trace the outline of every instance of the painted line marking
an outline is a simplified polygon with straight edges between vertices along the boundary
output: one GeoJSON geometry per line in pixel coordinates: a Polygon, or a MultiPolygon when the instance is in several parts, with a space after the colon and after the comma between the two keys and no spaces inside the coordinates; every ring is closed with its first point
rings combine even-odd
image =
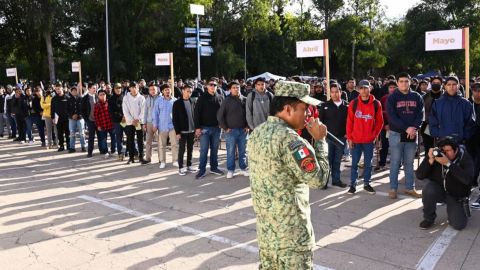
{"type": "MultiPolygon", "coordinates": [[[[128,214],[132,216],[139,217],[145,220],[148,220],[158,224],[167,225],[168,227],[176,229],[182,232],[204,238],[224,244],[228,245],[234,248],[237,248],[245,250],[251,253],[259,254],[259,249],[256,247],[243,243],[242,243],[210,233],[201,231],[191,227],[181,225],[174,222],[151,216],[141,212],[134,210],[106,201],[93,197],[86,195],[82,195],[77,197],[84,200],[102,205],[109,208],[128,214]]],[[[329,268],[319,265],[314,264],[314,270],[334,270],[331,268],[329,268]]]]}
{"type": "Polygon", "coordinates": [[[444,253],[455,236],[457,235],[458,231],[449,226],[448,226],[436,240],[432,244],[417,264],[416,267],[417,270],[430,270],[434,269],[436,265],[444,253]]]}

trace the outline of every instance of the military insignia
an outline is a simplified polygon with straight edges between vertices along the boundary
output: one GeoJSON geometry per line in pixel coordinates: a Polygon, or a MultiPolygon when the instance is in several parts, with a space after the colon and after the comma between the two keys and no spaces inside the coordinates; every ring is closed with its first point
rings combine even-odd
{"type": "Polygon", "coordinates": [[[313,172],[316,168],[315,160],[312,154],[309,149],[305,146],[303,146],[303,147],[294,152],[293,155],[298,164],[302,170],[303,171],[309,173],[313,172]]]}
{"type": "Polygon", "coordinates": [[[316,167],[315,162],[315,160],[310,156],[307,157],[300,161],[300,166],[302,170],[308,173],[310,173],[314,171],[316,167]]]}
{"type": "Polygon", "coordinates": [[[300,147],[304,146],[304,143],[302,141],[298,140],[291,142],[289,145],[290,150],[292,151],[299,148],[300,147]]]}

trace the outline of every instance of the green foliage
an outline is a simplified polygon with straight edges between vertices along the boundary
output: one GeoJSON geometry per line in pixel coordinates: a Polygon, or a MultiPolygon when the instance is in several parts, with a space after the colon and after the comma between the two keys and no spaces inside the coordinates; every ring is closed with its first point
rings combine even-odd
{"type": "MultiPolygon", "coordinates": [[[[200,17],[201,27],[213,27],[212,45],[215,51],[212,57],[201,57],[203,78],[211,75],[242,78],[246,45],[246,65],[249,76],[268,71],[282,75],[304,74],[323,75],[323,59],[317,58],[296,59],[295,41],[328,38],[330,42],[331,68],[331,77],[344,78],[352,74],[360,78],[368,74],[383,75],[405,71],[415,74],[437,69],[445,73],[454,72],[463,75],[464,51],[436,52],[425,52],[424,42],[425,32],[429,31],[470,27],[472,73],[478,73],[480,58],[480,0],[424,0],[409,10],[405,17],[394,21],[384,18],[379,0],[315,0],[311,2],[301,0],[109,0],[109,28],[111,77],[114,82],[123,79],[154,79],[170,75],[167,67],[154,67],[154,53],[173,52],[176,77],[191,78],[196,77],[196,50],[184,48],[184,27],[195,27],[195,16],[189,13],[189,3],[205,4],[206,14],[200,17]],[[291,12],[288,8],[292,3],[303,4],[302,8],[291,12]]],[[[61,80],[78,81],[77,74],[70,74],[71,61],[82,61],[84,80],[98,80],[106,78],[105,15],[105,0],[0,0],[0,47],[1,69],[16,66],[21,77],[37,81],[41,79],[48,80],[49,76],[46,37],[51,36],[56,77],[61,80]]],[[[13,83],[13,78],[5,78],[5,72],[0,72],[0,82],[13,83]]]]}

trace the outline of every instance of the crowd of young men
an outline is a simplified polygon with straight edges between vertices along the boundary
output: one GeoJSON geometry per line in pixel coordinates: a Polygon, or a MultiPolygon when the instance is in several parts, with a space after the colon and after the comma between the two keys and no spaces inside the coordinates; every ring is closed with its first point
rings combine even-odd
{"type": "MultiPolygon", "coordinates": [[[[93,157],[95,137],[100,154],[108,158],[115,154],[120,161],[128,156],[128,165],[138,160],[141,164],[151,164],[154,140],[158,141],[158,160],[160,170],[167,167],[166,151],[169,144],[171,148],[172,156],[171,165],[178,168],[178,174],[196,173],[196,179],[205,178],[208,158],[211,173],[221,175],[225,174],[218,166],[218,151],[222,135],[225,139],[227,152],[226,178],[231,179],[234,175],[237,159],[241,175],[249,176],[246,146],[249,134],[267,120],[275,93],[275,82],[259,78],[252,82],[234,81],[228,82],[223,79],[211,78],[203,83],[204,87],[195,87],[190,83],[177,82],[175,87],[165,83],[147,85],[145,81],[117,83],[113,85],[89,83],[85,92],[81,86],[68,88],[59,83],[44,90],[39,86],[0,87],[0,138],[6,131],[9,138],[22,143],[34,144],[33,125],[37,128],[42,147],[76,153],[76,136],[80,138],[80,150],[87,153],[88,158],[93,157]],[[200,141],[200,155],[198,168],[193,167],[192,156],[195,137],[200,141]],[[186,151],[186,167],[183,161],[186,151]],[[111,145],[106,144],[109,136],[111,145]],[[85,129],[89,134],[85,139],[85,129]]],[[[413,79],[405,72],[396,77],[392,75],[384,80],[376,80],[372,77],[357,82],[354,78],[348,79],[342,92],[342,84],[332,80],[330,86],[330,96],[327,100],[325,81],[309,81],[311,96],[323,102],[319,105],[308,108],[313,116],[318,116],[332,134],[345,146],[328,139],[328,157],[331,174],[332,185],[343,188],[347,187],[340,177],[341,162],[352,159],[348,194],[356,194],[359,169],[363,168],[363,190],[371,194],[376,194],[370,183],[372,173],[386,169],[388,152],[390,155],[390,199],[397,199],[399,169],[403,167],[405,174],[405,194],[417,198],[423,197],[415,188],[414,160],[419,154],[419,146],[423,143],[426,158],[439,139],[449,136],[471,156],[474,170],[471,178],[477,179],[480,169],[480,126],[477,117],[480,106],[480,82],[472,82],[470,100],[464,98],[465,89],[456,76],[427,78],[420,81],[413,79]],[[379,150],[376,167],[372,165],[375,149],[379,150]]],[[[311,140],[306,129],[298,131],[301,136],[311,140]]],[[[480,200],[471,204],[475,208],[480,208],[480,200]]]]}

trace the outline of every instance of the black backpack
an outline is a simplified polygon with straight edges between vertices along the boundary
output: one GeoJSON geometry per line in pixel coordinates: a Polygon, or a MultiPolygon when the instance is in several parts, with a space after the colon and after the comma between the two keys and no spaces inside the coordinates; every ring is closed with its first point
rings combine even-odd
{"type": "MultiPolygon", "coordinates": [[[[374,119],[379,109],[379,101],[375,99],[374,102],[374,113],[375,111],[374,119]]],[[[353,109],[353,113],[355,113],[358,106],[358,98],[352,101],[353,105],[352,103],[353,109]]]]}

